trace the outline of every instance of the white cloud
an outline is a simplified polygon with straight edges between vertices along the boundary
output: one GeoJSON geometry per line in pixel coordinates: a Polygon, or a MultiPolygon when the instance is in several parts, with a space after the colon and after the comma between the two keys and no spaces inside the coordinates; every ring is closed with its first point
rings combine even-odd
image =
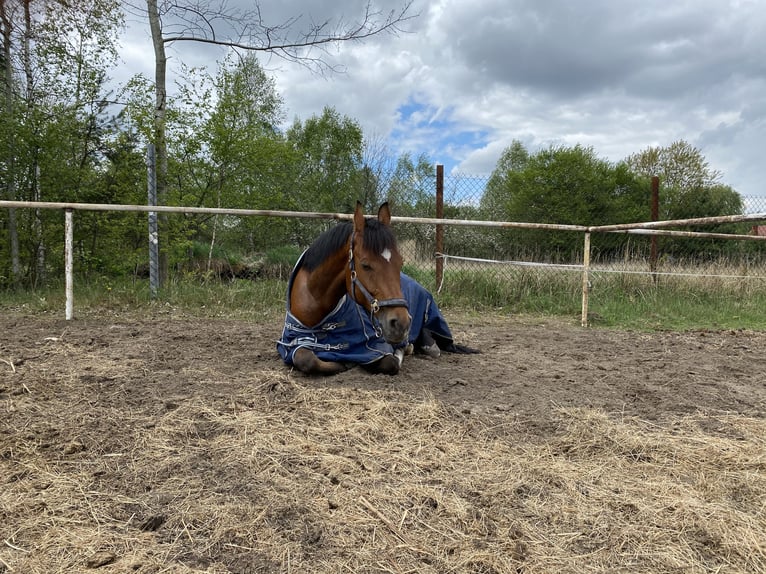
{"type": "MultiPolygon", "coordinates": [[[[328,106],[359,121],[368,135],[391,136],[392,147],[431,157],[464,172],[490,172],[505,147],[518,138],[531,150],[553,144],[592,146],[599,156],[616,161],[650,146],[667,145],[681,138],[700,148],[713,168],[723,171],[723,181],[746,195],[766,195],[766,164],[760,156],[766,141],[766,16],[761,2],[705,0],[689,0],[669,3],[658,0],[594,0],[589,2],[518,0],[416,0],[412,9],[421,15],[405,25],[411,33],[378,35],[364,42],[344,44],[329,55],[346,73],[323,77],[275,59],[269,62],[286,103],[288,119],[307,118],[328,106]]],[[[341,15],[349,22],[359,16],[362,4],[350,0],[264,3],[264,17],[275,23],[300,15],[299,24],[341,15]]],[[[152,49],[147,31],[132,27],[123,54],[126,70],[142,70],[151,78],[152,49]]],[[[221,51],[186,45],[174,47],[173,57],[195,65],[208,61],[213,72],[221,51]]],[[[402,1],[382,0],[376,4],[385,12],[403,5],[402,1]]]]}

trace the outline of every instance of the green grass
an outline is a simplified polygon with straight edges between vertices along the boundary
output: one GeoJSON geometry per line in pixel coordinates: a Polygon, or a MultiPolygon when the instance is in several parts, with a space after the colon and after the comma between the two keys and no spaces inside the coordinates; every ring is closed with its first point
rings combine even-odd
{"type": "Polygon", "coordinates": [[[590,309],[594,316],[594,325],[623,326],[650,330],[661,329],[680,330],[689,329],[766,329],[766,278],[736,279],[726,279],[711,277],[686,277],[664,276],[655,284],[649,276],[600,275],[594,274],[590,296],[590,309]]]}
{"type": "MultiPolygon", "coordinates": [[[[747,280],[704,277],[663,277],[655,284],[649,275],[638,275],[595,273],[591,276],[589,300],[589,318],[592,326],[615,327],[648,330],[667,329],[676,330],[699,329],[766,329],[766,277],[755,277],[747,280]]],[[[436,297],[443,309],[471,310],[480,313],[518,314],[560,317],[579,323],[582,315],[582,275],[578,272],[542,270],[534,268],[504,269],[500,272],[495,270],[473,271],[458,270],[446,271],[441,292],[436,297]]],[[[405,271],[429,288],[435,288],[433,273],[406,267],[405,271]]]]}
{"type": "MultiPolygon", "coordinates": [[[[627,328],[644,330],[733,329],[741,328],[766,330],[766,278],[758,277],[747,280],[710,277],[663,277],[655,284],[649,276],[596,272],[591,277],[589,315],[592,326],[627,328]]],[[[284,311],[285,278],[221,281],[184,276],[171,282],[153,299],[150,294],[147,280],[118,280],[103,278],[87,281],[77,281],[74,290],[74,316],[97,314],[150,314],[154,313],[239,319],[254,321],[279,319],[284,311]]],[[[503,268],[502,273],[492,269],[478,271],[446,270],[441,292],[435,293],[436,300],[449,319],[450,314],[553,316],[579,325],[581,314],[581,275],[575,272],[543,270],[532,268],[511,269],[503,268]]],[[[0,312],[64,314],[65,297],[63,284],[52,284],[42,290],[0,292],[0,312]]],[[[407,265],[405,271],[432,291],[436,290],[433,271],[407,265]]]]}
{"type": "MultiPolygon", "coordinates": [[[[116,280],[102,279],[85,282],[76,280],[74,287],[74,316],[98,314],[127,315],[152,313],[238,319],[253,321],[270,320],[281,315],[284,311],[285,281],[275,279],[226,281],[196,280],[185,278],[171,281],[152,299],[147,280],[116,280]]],[[[63,284],[54,283],[45,288],[30,291],[0,292],[0,311],[40,314],[59,314],[64,318],[65,292],[63,284]]]]}

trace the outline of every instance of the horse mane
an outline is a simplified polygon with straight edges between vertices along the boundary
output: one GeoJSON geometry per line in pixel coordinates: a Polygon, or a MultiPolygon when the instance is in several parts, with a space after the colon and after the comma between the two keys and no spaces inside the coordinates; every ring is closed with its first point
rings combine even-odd
{"type": "MultiPolygon", "coordinates": [[[[353,222],[344,222],[330,228],[318,236],[307,249],[301,261],[301,267],[309,271],[313,271],[317,268],[331,255],[344,247],[353,231],[353,222]]],[[[397,250],[396,240],[391,228],[383,224],[376,219],[366,219],[363,238],[364,244],[366,248],[376,253],[381,253],[386,249],[397,250]]]]}

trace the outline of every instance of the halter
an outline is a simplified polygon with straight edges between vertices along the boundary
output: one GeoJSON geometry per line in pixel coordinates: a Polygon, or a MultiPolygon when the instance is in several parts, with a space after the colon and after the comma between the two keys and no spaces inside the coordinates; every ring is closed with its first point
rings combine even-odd
{"type": "Polygon", "coordinates": [[[358,288],[364,296],[370,305],[371,316],[375,315],[381,308],[388,307],[403,307],[408,308],[408,304],[405,298],[395,298],[382,300],[380,301],[371,294],[358,278],[355,268],[354,247],[354,233],[352,230],[349,252],[349,264],[351,284],[351,295],[354,300],[356,299],[355,290],[358,288]]]}

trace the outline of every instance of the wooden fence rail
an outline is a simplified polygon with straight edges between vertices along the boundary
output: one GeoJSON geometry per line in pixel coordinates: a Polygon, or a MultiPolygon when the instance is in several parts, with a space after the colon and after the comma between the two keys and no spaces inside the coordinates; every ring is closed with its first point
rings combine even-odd
{"type": "MultiPolygon", "coordinates": [[[[518,222],[507,222],[416,217],[391,217],[395,222],[442,226],[446,225],[503,228],[536,229],[579,232],[584,234],[584,243],[582,273],[582,306],[581,323],[584,327],[588,325],[588,313],[590,261],[590,239],[592,233],[625,233],[739,240],[766,241],[766,236],[670,230],[664,228],[746,222],[766,222],[766,212],[757,214],[721,216],[678,220],[669,220],[597,226],[589,226],[518,222]]],[[[352,220],[354,214],[272,210],[139,205],[17,201],[0,200],[0,208],[15,209],[51,209],[65,211],[65,283],[66,295],[65,318],[71,321],[73,314],[73,232],[74,224],[72,215],[74,211],[103,211],[161,213],[212,214],[246,217],[254,216],[292,218],[352,220]]]]}

